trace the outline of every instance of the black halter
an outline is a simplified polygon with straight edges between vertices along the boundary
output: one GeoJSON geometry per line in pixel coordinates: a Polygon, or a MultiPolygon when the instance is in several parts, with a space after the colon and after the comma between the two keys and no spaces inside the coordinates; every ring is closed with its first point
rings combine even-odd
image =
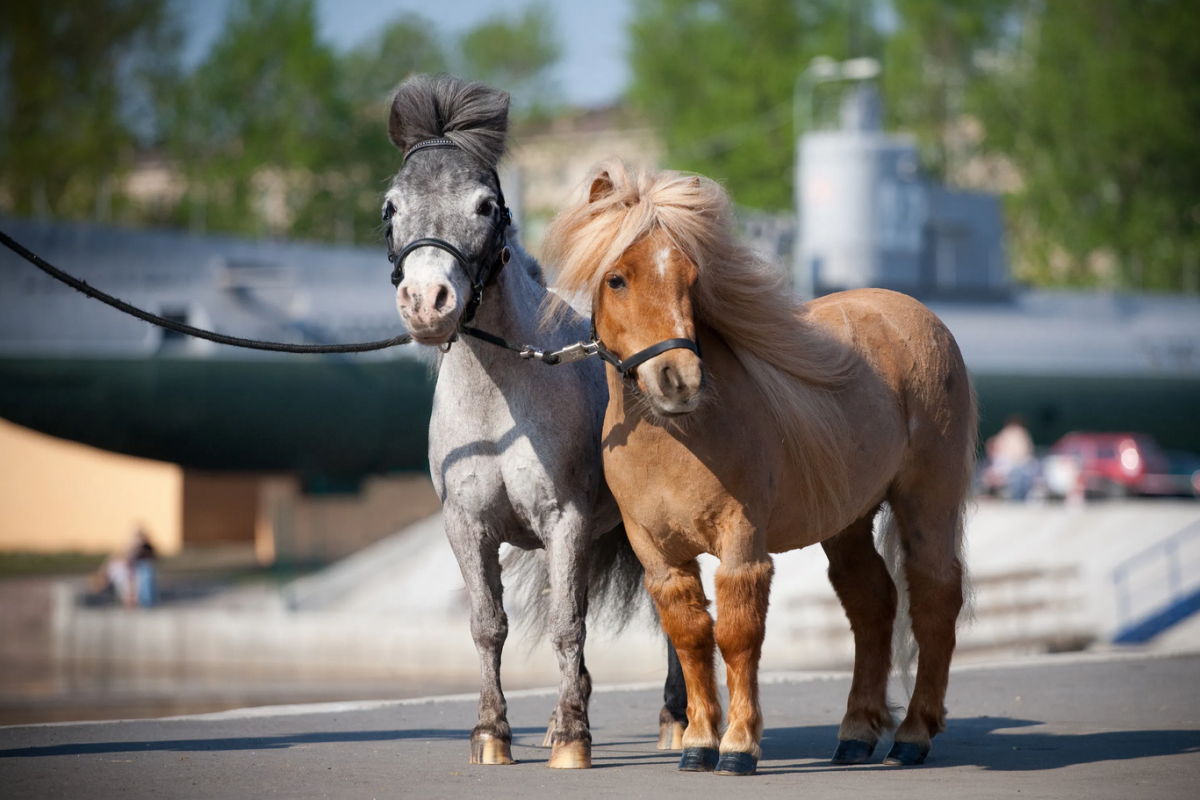
{"type": "MultiPolygon", "coordinates": [[[[481,302],[484,288],[494,283],[503,268],[511,260],[511,252],[506,243],[506,234],[512,220],[511,210],[507,207],[497,171],[492,167],[491,172],[496,185],[499,222],[494,227],[491,241],[477,261],[470,259],[452,244],[442,239],[431,237],[420,238],[410,242],[397,252],[389,249],[388,259],[394,265],[391,279],[393,286],[398,287],[403,279],[403,264],[408,255],[415,250],[424,247],[433,247],[449,253],[467,273],[472,283],[472,293],[461,318],[461,324],[472,321],[481,302]]],[[[404,159],[405,164],[412,155],[422,149],[447,148],[458,148],[458,144],[447,138],[435,138],[418,143],[408,150],[404,159]]],[[[385,220],[391,219],[385,211],[385,220]]]]}
{"type": "MultiPolygon", "coordinates": [[[[511,212],[506,204],[498,175],[493,167],[491,171],[496,187],[500,220],[493,230],[492,241],[475,263],[452,244],[440,238],[426,237],[411,241],[398,251],[389,248],[389,260],[393,265],[392,282],[397,288],[403,279],[403,264],[409,253],[423,247],[434,247],[450,254],[467,273],[472,283],[472,295],[465,308],[459,323],[460,332],[518,353],[524,358],[539,360],[549,365],[573,363],[594,355],[613,365],[626,382],[630,381],[633,370],[653,357],[672,349],[688,349],[700,356],[699,344],[687,338],[674,338],[657,343],[623,360],[607,349],[596,335],[593,319],[590,341],[577,343],[556,351],[545,351],[530,345],[513,345],[501,338],[467,326],[474,317],[481,302],[484,288],[494,283],[511,258],[511,252],[506,243],[506,234],[512,220],[511,212]]],[[[415,153],[424,149],[459,147],[449,138],[435,138],[420,142],[408,150],[404,158],[404,164],[415,153]]],[[[390,214],[385,210],[384,221],[390,221],[390,214]]]]}
{"type": "Polygon", "coordinates": [[[687,338],[674,338],[665,340],[652,345],[640,351],[625,359],[621,359],[609,350],[598,337],[595,328],[595,321],[593,316],[591,332],[591,343],[594,347],[594,352],[604,361],[614,366],[622,379],[628,383],[632,380],[631,374],[637,367],[656,356],[673,349],[688,349],[702,359],[702,355],[698,342],[687,338]]]}

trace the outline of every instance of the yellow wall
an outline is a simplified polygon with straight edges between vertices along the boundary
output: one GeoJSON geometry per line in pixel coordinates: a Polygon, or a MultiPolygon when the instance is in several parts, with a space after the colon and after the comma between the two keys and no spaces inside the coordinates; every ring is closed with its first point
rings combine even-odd
{"type": "Polygon", "coordinates": [[[77,552],[106,553],[125,548],[136,525],[144,524],[155,547],[165,556],[179,551],[182,543],[182,515],[183,473],[177,465],[115,454],[40,434],[0,419],[0,551],[77,552]]]}

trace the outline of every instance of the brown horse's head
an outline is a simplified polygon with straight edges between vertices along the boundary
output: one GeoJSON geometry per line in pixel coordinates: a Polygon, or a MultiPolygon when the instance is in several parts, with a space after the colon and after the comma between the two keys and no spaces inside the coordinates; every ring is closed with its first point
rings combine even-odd
{"type": "MultiPolygon", "coordinates": [[[[640,238],[611,264],[595,287],[593,310],[597,335],[609,350],[622,359],[626,359],[657,343],[676,338],[695,341],[697,336],[691,294],[699,275],[698,267],[662,229],[654,229],[640,238]]],[[[685,414],[695,410],[700,403],[703,386],[703,369],[700,357],[689,349],[675,348],[658,354],[634,368],[626,378],[634,381],[658,413],[668,416],[685,414]]],[[[601,174],[592,184],[590,199],[595,202],[614,189],[607,174],[601,174]]]]}

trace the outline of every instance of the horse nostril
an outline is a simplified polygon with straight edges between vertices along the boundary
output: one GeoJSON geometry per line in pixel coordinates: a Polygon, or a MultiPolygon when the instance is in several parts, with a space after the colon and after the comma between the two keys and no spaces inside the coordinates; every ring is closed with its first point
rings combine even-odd
{"type": "Polygon", "coordinates": [[[407,286],[402,285],[399,289],[398,295],[400,303],[404,305],[410,305],[410,294],[407,286]]]}
{"type": "Polygon", "coordinates": [[[666,391],[673,394],[678,392],[682,385],[675,370],[668,364],[662,367],[660,371],[660,383],[666,391]]]}
{"type": "Polygon", "coordinates": [[[438,287],[437,293],[433,305],[434,309],[440,312],[446,307],[449,296],[449,292],[446,286],[443,285],[438,287]]]}

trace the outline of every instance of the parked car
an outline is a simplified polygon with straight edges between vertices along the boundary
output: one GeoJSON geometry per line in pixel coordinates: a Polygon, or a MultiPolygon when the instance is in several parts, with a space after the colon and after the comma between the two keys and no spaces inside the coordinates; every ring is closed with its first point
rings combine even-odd
{"type": "Polygon", "coordinates": [[[1132,433],[1091,433],[1075,432],[1066,435],[1054,445],[1044,465],[1047,487],[1051,494],[1064,496],[1079,488],[1079,481],[1085,494],[1117,497],[1135,495],[1174,496],[1200,496],[1200,459],[1185,453],[1167,454],[1149,435],[1132,433]],[[1077,469],[1070,469],[1073,461],[1077,469]]]}

